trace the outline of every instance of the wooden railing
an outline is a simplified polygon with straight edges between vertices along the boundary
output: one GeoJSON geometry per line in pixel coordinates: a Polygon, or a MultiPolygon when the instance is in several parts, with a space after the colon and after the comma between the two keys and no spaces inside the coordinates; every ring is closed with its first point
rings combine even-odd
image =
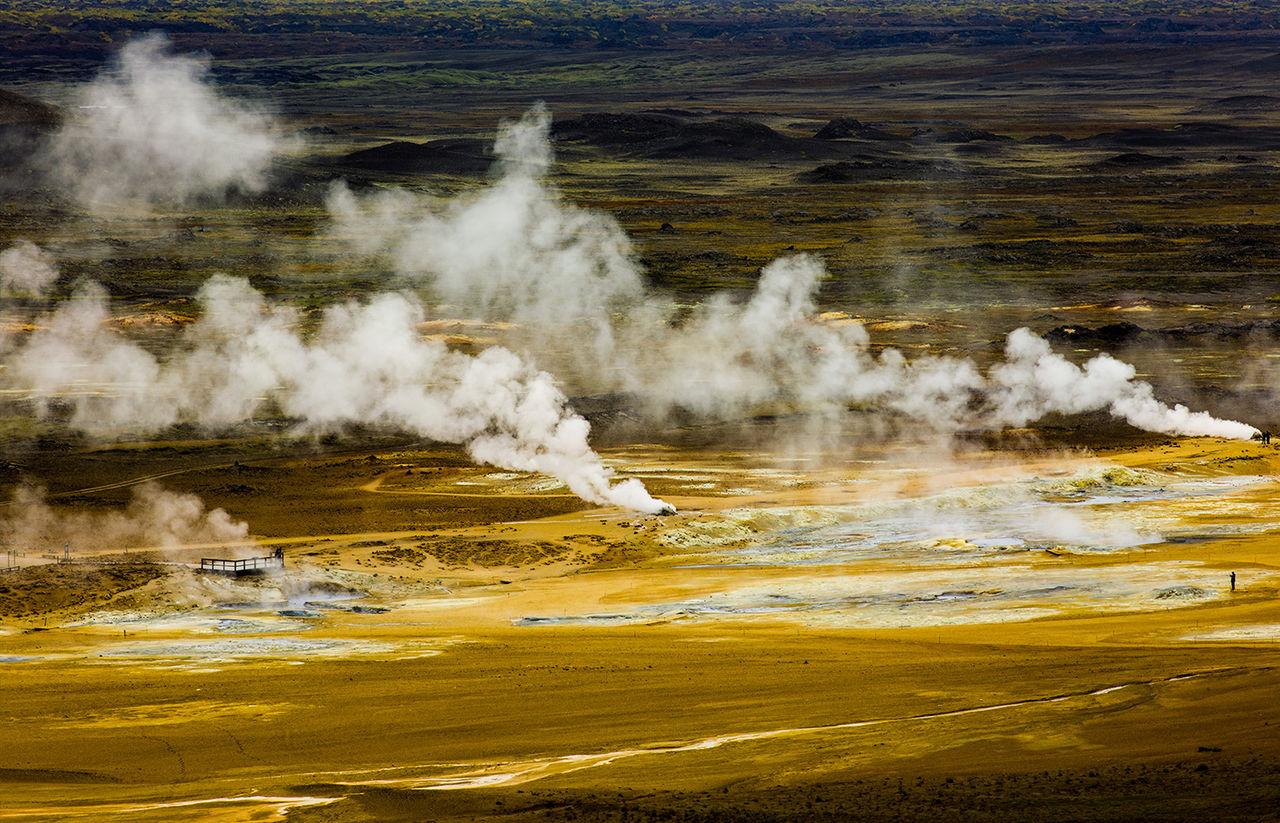
{"type": "Polygon", "coordinates": [[[233,560],[214,558],[202,558],[200,562],[200,571],[205,572],[232,575],[237,576],[256,573],[272,569],[283,569],[283,558],[276,556],[266,556],[233,560]]]}

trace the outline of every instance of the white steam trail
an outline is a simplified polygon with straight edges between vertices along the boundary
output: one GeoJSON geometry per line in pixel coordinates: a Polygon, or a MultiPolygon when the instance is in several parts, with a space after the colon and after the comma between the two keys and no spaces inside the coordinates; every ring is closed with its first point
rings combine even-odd
{"type": "Polygon", "coordinates": [[[1135,367],[1106,354],[1097,355],[1080,367],[1052,352],[1047,342],[1026,328],[1020,328],[1009,334],[1006,345],[1006,362],[991,370],[989,397],[993,404],[993,419],[1004,425],[1023,425],[1050,412],[1069,414],[1105,409],[1112,415],[1139,429],[1168,434],[1249,439],[1259,432],[1255,427],[1239,422],[1215,418],[1205,412],[1194,412],[1180,404],[1171,407],[1155,398],[1151,384],[1135,379],[1135,367]]]}
{"type": "Polygon", "coordinates": [[[506,348],[492,347],[474,356],[449,349],[443,342],[422,337],[415,328],[425,319],[421,305],[406,295],[387,293],[327,309],[315,334],[306,340],[298,333],[299,315],[289,307],[271,304],[244,280],[222,276],[210,278],[198,295],[204,312],[163,359],[155,356],[107,325],[111,315],[104,290],[93,284],[82,286],[71,299],[38,321],[39,328],[5,357],[4,384],[29,396],[41,412],[49,412],[55,399],[70,406],[72,426],[98,435],[157,431],[181,422],[221,429],[251,419],[269,403],[314,431],[358,423],[395,427],[441,442],[463,444],[475,460],[504,468],[552,474],[585,500],[652,513],[670,512],[671,506],[650,496],[637,479],[611,484],[612,473],[588,444],[589,423],[573,411],[549,374],[535,369],[506,348]]]}
{"type": "Polygon", "coordinates": [[[59,273],[52,255],[28,240],[19,239],[14,245],[0,253],[0,294],[9,295],[17,295],[42,296],[58,277],[59,273]]]}
{"type": "Polygon", "coordinates": [[[43,549],[60,550],[66,545],[74,550],[97,550],[125,547],[176,548],[187,544],[213,542],[250,545],[247,523],[232,519],[222,508],[207,510],[199,497],[167,490],[154,483],[144,483],[134,488],[131,501],[124,510],[103,513],[61,511],[48,506],[43,488],[25,485],[15,488],[10,505],[0,515],[0,543],[15,549],[36,550],[43,549]]]}
{"type": "Polygon", "coordinates": [[[201,198],[222,196],[232,191],[256,192],[265,188],[272,158],[291,147],[271,115],[255,106],[221,94],[208,80],[209,61],[206,57],[170,54],[168,40],[162,35],[152,35],[126,44],[113,64],[80,90],[66,122],[54,137],[48,156],[54,179],[90,210],[101,211],[128,205],[143,207],[186,204],[201,198]]]}
{"type": "Polygon", "coordinates": [[[909,361],[895,349],[876,354],[862,325],[829,323],[816,316],[816,291],[826,272],[818,259],[803,255],[777,259],[763,270],[755,292],[744,302],[719,294],[683,313],[669,299],[646,291],[626,233],[610,216],[569,205],[545,178],[551,162],[550,117],[540,104],[517,122],[502,125],[495,147],[498,177],[488,188],[443,203],[404,191],[381,192],[361,199],[340,185],[330,194],[331,232],[357,254],[386,260],[400,276],[425,284],[436,297],[487,320],[514,320],[520,325],[511,335],[512,344],[587,392],[624,391],[638,397],[656,419],[675,409],[710,418],[731,417],[782,405],[834,414],[852,405],[888,411],[942,430],[1020,426],[1052,413],[1071,414],[1103,410],[1141,429],[1173,434],[1250,438],[1258,431],[1251,426],[1160,402],[1131,366],[1104,354],[1079,367],[1052,352],[1047,343],[1025,328],[1008,335],[1004,362],[984,374],[971,360],[925,356],[909,361]]]}

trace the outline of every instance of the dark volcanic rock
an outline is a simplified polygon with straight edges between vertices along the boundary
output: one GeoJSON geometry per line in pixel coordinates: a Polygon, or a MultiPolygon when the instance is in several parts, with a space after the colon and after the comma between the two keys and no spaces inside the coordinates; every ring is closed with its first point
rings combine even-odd
{"type": "Polygon", "coordinates": [[[737,116],[690,122],[668,115],[644,113],[597,113],[584,115],[552,126],[556,138],[612,149],[622,148],[634,156],[658,159],[745,160],[823,159],[842,156],[847,150],[828,141],[787,136],[757,121],[737,116]]]}
{"type": "Polygon", "coordinates": [[[970,143],[979,141],[994,142],[1012,142],[1013,138],[980,129],[968,128],[960,128],[945,131],[935,134],[933,138],[940,142],[957,143],[970,143]]]}
{"type": "Polygon", "coordinates": [[[702,123],[688,123],[671,143],[647,152],[653,158],[758,159],[778,159],[798,157],[821,156],[829,154],[824,146],[816,151],[808,150],[808,142],[783,135],[763,124],[745,118],[729,117],[702,123]]]}
{"type": "Polygon", "coordinates": [[[1181,164],[1182,160],[1176,157],[1156,156],[1138,152],[1128,152],[1109,157],[1091,164],[1089,168],[1104,171],[1122,171],[1143,170],[1163,168],[1181,164]]]}
{"type": "Polygon", "coordinates": [[[493,163],[489,142],[475,139],[459,138],[437,140],[421,143],[398,141],[352,152],[335,160],[334,165],[367,171],[400,174],[469,174],[482,173],[493,163]]]}
{"type": "Polygon", "coordinates": [[[1157,331],[1160,336],[1181,341],[1206,340],[1237,341],[1246,338],[1280,338],[1280,320],[1258,320],[1235,323],[1228,323],[1216,321],[1204,321],[1177,327],[1164,328],[1157,331]]]}
{"type": "Polygon", "coordinates": [[[668,113],[588,113],[568,120],[554,122],[551,132],[555,138],[582,142],[599,146],[622,146],[647,143],[673,138],[679,135],[686,123],[681,119],[668,113]]]}
{"type": "Polygon", "coordinates": [[[1078,145],[1142,149],[1157,148],[1190,148],[1223,147],[1271,148],[1280,147],[1280,135],[1274,129],[1258,126],[1243,126],[1225,123],[1194,122],[1178,124],[1169,128],[1151,127],[1137,127],[1103,133],[1072,142],[1078,145]]]}
{"type": "Polygon", "coordinates": [[[873,125],[867,124],[853,118],[845,117],[839,117],[831,120],[813,135],[816,139],[829,140],[852,138],[866,140],[891,141],[902,140],[899,136],[873,125]]]}
{"type": "Polygon", "coordinates": [[[1280,338],[1280,320],[1254,320],[1235,323],[1215,321],[1205,321],[1179,326],[1149,330],[1130,322],[1108,324],[1095,328],[1071,325],[1058,326],[1043,335],[1052,343],[1104,347],[1115,347],[1148,342],[1187,343],[1197,342],[1208,343],[1239,341],[1246,338],[1269,339],[1280,338]]]}
{"type": "Polygon", "coordinates": [[[1127,345],[1147,334],[1146,330],[1136,324],[1128,322],[1121,322],[1094,328],[1083,326],[1059,326],[1051,330],[1043,336],[1052,343],[1110,347],[1127,345]]]}
{"type": "Polygon", "coordinates": [[[1012,142],[1013,138],[984,130],[966,127],[953,128],[940,130],[934,127],[919,127],[912,130],[911,139],[921,143],[943,143],[962,144],[981,141],[998,142],[1012,142]]]}
{"type": "Polygon", "coordinates": [[[964,173],[964,169],[956,164],[943,161],[933,161],[893,156],[881,156],[862,154],[850,159],[822,165],[797,176],[801,183],[845,183],[880,180],[908,180],[953,177],[964,173]]]}
{"type": "Polygon", "coordinates": [[[1023,142],[1030,145],[1061,145],[1070,142],[1070,139],[1063,135],[1054,133],[1039,135],[1028,137],[1023,142]]]}

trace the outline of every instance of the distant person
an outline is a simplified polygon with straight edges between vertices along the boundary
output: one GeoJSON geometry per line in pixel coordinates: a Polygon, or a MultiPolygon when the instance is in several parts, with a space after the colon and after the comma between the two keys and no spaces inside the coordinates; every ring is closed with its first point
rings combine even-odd
{"type": "Polygon", "coordinates": [[[1265,445],[1269,445],[1271,441],[1271,433],[1268,431],[1263,431],[1262,436],[1262,443],[1265,445]]]}
{"type": "Polygon", "coordinates": [[[1230,573],[1230,579],[1231,591],[1234,592],[1236,591],[1236,574],[1234,571],[1230,573]]]}

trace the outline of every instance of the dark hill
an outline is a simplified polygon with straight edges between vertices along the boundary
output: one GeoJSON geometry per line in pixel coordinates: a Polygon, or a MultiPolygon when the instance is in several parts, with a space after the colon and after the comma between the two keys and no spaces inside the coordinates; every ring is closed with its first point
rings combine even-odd
{"type": "Polygon", "coordinates": [[[856,119],[847,117],[839,117],[831,120],[815,133],[814,137],[821,140],[852,139],[887,141],[902,140],[899,136],[873,125],[864,123],[856,119]]]}
{"type": "Polygon", "coordinates": [[[1029,145],[1051,145],[1056,146],[1070,143],[1070,139],[1063,135],[1054,133],[1037,135],[1026,138],[1023,142],[1029,145]]]}
{"type": "Polygon", "coordinates": [[[1128,152],[1115,155],[1090,164],[1089,168],[1100,171],[1137,171],[1169,167],[1183,163],[1181,159],[1175,157],[1157,156],[1136,152],[1128,152]]]}
{"type": "Polygon", "coordinates": [[[1131,322],[1120,322],[1093,328],[1085,326],[1059,326],[1046,333],[1045,338],[1052,343],[1097,346],[1106,348],[1127,345],[1150,335],[1145,329],[1131,322]]]}
{"type": "Polygon", "coordinates": [[[709,121],[686,124],[679,134],[664,145],[654,147],[646,153],[649,157],[671,159],[717,159],[740,160],[769,159],[815,159],[834,156],[837,152],[825,141],[785,136],[758,122],[741,117],[728,117],[709,121]]]}
{"type": "Polygon", "coordinates": [[[333,165],[373,172],[401,174],[457,174],[462,175],[482,173],[488,169],[493,159],[490,145],[487,141],[465,138],[432,140],[426,143],[398,141],[352,152],[334,160],[333,165]]]}
{"type": "Polygon", "coordinates": [[[1104,348],[1154,342],[1173,343],[1202,343],[1209,344],[1238,341],[1248,338],[1271,340],[1280,337],[1280,320],[1250,320],[1239,322],[1205,321],[1179,326],[1147,329],[1130,322],[1108,324],[1093,328],[1086,326],[1059,326],[1045,333],[1045,338],[1053,343],[1093,346],[1104,348]]]}
{"type": "Polygon", "coordinates": [[[934,179],[964,175],[964,168],[952,162],[926,160],[887,155],[859,154],[851,159],[825,164],[800,174],[797,178],[801,183],[848,183],[870,181],[934,179]]]}
{"type": "Polygon", "coordinates": [[[756,160],[824,159],[843,156],[847,149],[823,140],[787,136],[757,121],[736,116],[690,121],[664,114],[592,113],[558,123],[552,128],[556,138],[612,149],[622,148],[634,156],[658,159],[756,160]]]}
{"type": "Polygon", "coordinates": [[[1226,147],[1273,148],[1280,147],[1280,134],[1272,128],[1244,126],[1222,123],[1182,123],[1169,128],[1149,127],[1138,127],[1103,133],[1073,142],[1079,145],[1141,149],[1148,148],[1199,148],[1226,147]]]}
{"type": "Polygon", "coordinates": [[[966,144],[976,142],[1012,142],[1013,138],[980,129],[964,127],[939,132],[931,136],[939,142],[966,144]]]}
{"type": "Polygon", "coordinates": [[[654,142],[677,137],[686,124],[679,118],[667,113],[587,113],[575,118],[554,123],[552,129],[553,137],[600,146],[624,146],[654,142]]]}

